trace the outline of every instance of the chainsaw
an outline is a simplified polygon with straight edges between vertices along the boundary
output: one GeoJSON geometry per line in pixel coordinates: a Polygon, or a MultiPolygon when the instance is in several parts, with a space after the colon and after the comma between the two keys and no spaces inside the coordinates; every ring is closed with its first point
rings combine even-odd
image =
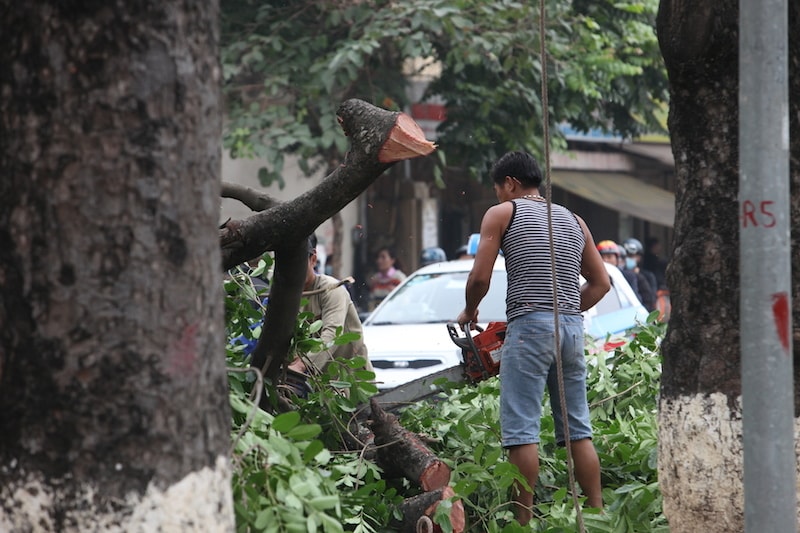
{"type": "Polygon", "coordinates": [[[440,392],[442,388],[438,385],[441,381],[461,383],[466,382],[474,384],[499,374],[500,354],[505,339],[506,322],[489,322],[485,329],[475,325],[471,326],[479,332],[473,336],[470,328],[459,327],[454,323],[448,323],[446,326],[451,339],[456,346],[461,349],[462,362],[455,366],[422,377],[378,394],[374,397],[381,403],[390,404],[394,403],[401,404],[415,402],[440,392]],[[458,333],[459,328],[463,334],[458,333]]]}
{"type": "Polygon", "coordinates": [[[500,354],[505,338],[506,322],[490,322],[485,330],[479,326],[474,326],[479,333],[473,337],[469,328],[460,327],[465,336],[460,336],[454,323],[447,323],[447,329],[452,341],[462,350],[463,370],[466,377],[473,384],[497,375],[500,367],[500,354]]]}

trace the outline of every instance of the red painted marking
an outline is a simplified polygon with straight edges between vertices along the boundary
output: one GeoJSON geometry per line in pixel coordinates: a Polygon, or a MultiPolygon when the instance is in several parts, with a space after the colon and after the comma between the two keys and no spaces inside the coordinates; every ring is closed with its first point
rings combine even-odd
{"type": "Polygon", "coordinates": [[[182,375],[186,375],[194,370],[197,359],[197,333],[199,329],[197,325],[188,325],[184,329],[179,339],[173,343],[169,360],[168,371],[172,376],[182,375]]]}
{"type": "Polygon", "coordinates": [[[776,217],[770,207],[776,202],[769,200],[761,201],[757,204],[750,200],[744,200],[741,205],[742,212],[741,217],[742,228],[746,228],[751,225],[757,227],[771,228],[776,226],[777,222],[776,217]]]}
{"type": "Polygon", "coordinates": [[[767,228],[770,228],[775,226],[777,222],[775,217],[773,213],[767,208],[773,204],[773,201],[762,201],[760,204],[760,208],[761,212],[764,217],[763,226],[767,228]]]}
{"type": "Polygon", "coordinates": [[[784,292],[778,293],[772,295],[772,309],[777,332],[781,343],[785,351],[789,351],[789,321],[790,315],[788,294],[784,292]]]}
{"type": "Polygon", "coordinates": [[[742,226],[747,229],[748,225],[748,219],[752,224],[754,226],[758,226],[755,215],[755,207],[752,201],[746,199],[742,204],[742,226]]]}

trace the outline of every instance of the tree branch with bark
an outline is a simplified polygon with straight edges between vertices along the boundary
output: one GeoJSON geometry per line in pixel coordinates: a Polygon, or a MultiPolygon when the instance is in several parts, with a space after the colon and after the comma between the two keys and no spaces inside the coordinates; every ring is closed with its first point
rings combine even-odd
{"type": "Polygon", "coordinates": [[[274,383],[289,350],[305,278],[307,255],[307,238],[321,224],[353,200],[397,161],[428,155],[436,149],[435,145],[425,139],[423,131],[409,115],[379,108],[361,100],[351,99],[341,104],[337,112],[339,123],[352,143],[343,162],[316,187],[287,202],[277,203],[251,189],[231,187],[224,187],[222,193],[240,200],[251,208],[260,207],[265,209],[244,220],[228,220],[220,229],[223,269],[227,270],[268,251],[275,251],[275,267],[262,334],[253,353],[251,365],[260,369],[263,375],[274,383]]]}

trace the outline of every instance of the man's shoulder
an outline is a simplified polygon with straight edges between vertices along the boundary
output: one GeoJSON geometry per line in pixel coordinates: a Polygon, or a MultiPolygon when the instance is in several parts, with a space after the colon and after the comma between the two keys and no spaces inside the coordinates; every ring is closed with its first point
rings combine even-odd
{"type": "Polygon", "coordinates": [[[560,204],[552,203],[552,209],[554,213],[557,213],[572,221],[578,222],[579,218],[577,214],[570,209],[560,204]]]}
{"type": "Polygon", "coordinates": [[[334,277],[326,275],[317,275],[311,290],[315,293],[308,296],[310,302],[316,302],[316,305],[325,308],[334,305],[338,305],[339,302],[346,302],[351,298],[347,288],[342,284],[340,280],[334,277]]]}
{"type": "Polygon", "coordinates": [[[316,278],[314,285],[314,289],[326,289],[332,286],[338,285],[340,282],[340,280],[332,276],[324,274],[319,274],[316,278]]]}
{"type": "Polygon", "coordinates": [[[510,214],[514,208],[514,201],[506,201],[491,206],[487,210],[484,215],[484,217],[493,217],[502,216],[506,214],[510,214]]]}

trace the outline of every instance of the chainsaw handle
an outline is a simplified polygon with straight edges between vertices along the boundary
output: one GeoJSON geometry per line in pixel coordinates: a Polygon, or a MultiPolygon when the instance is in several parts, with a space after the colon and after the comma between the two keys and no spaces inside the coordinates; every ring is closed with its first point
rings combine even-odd
{"type": "MultiPolygon", "coordinates": [[[[461,348],[462,350],[470,348],[467,342],[466,337],[461,337],[456,329],[455,323],[449,322],[446,326],[451,339],[457,347],[461,348]]],[[[463,325],[462,330],[463,332],[463,325]]]]}
{"type": "Polygon", "coordinates": [[[485,330],[481,326],[476,323],[470,321],[469,326],[471,327],[467,328],[465,327],[466,325],[465,324],[461,324],[460,326],[462,330],[466,333],[470,330],[476,330],[480,333],[484,331],[485,330]]]}
{"type": "Polygon", "coordinates": [[[462,364],[465,374],[473,384],[484,380],[499,373],[499,350],[503,342],[505,330],[505,323],[491,322],[485,330],[473,323],[460,326],[464,336],[459,335],[455,323],[447,323],[447,328],[453,342],[462,350],[462,364]],[[474,328],[478,330],[478,334],[473,337],[470,330],[474,328]]]}
{"type": "Polygon", "coordinates": [[[477,358],[479,358],[477,347],[475,345],[471,334],[470,329],[476,329],[479,333],[485,330],[476,323],[468,323],[472,328],[468,328],[463,324],[459,325],[465,336],[461,337],[456,330],[454,323],[447,323],[447,329],[454,344],[463,350],[469,350],[477,358]]]}

